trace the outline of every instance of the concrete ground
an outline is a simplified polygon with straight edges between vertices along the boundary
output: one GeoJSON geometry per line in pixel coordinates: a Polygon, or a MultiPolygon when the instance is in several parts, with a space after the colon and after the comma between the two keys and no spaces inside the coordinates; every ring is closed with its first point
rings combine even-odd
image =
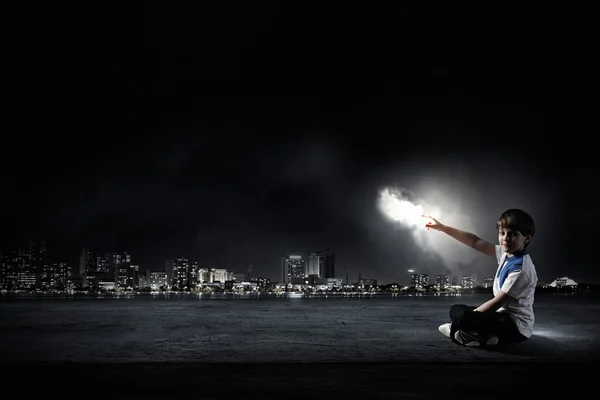
{"type": "Polygon", "coordinates": [[[325,388],[339,394],[417,395],[450,392],[460,397],[466,394],[487,397],[500,395],[506,387],[534,386],[538,391],[554,393],[558,382],[568,379],[573,391],[585,388],[583,372],[597,371],[600,352],[600,296],[538,296],[535,306],[536,316],[535,334],[527,342],[495,350],[459,346],[440,334],[436,327],[448,320],[448,308],[455,303],[479,305],[489,296],[345,297],[305,298],[213,299],[191,295],[168,298],[139,297],[112,299],[0,299],[0,365],[5,376],[17,381],[33,374],[46,383],[39,387],[66,385],[74,389],[115,381],[128,382],[127,388],[110,396],[153,395],[187,390],[196,396],[216,396],[271,388],[262,397],[280,396],[319,397],[325,388]],[[53,379],[58,374],[69,379],[53,379]]]}

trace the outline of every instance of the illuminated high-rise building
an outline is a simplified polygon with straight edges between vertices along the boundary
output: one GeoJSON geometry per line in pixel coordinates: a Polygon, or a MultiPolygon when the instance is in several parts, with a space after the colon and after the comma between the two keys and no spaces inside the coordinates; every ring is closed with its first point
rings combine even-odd
{"type": "Polygon", "coordinates": [[[194,288],[198,280],[198,267],[197,260],[191,259],[184,257],[180,257],[176,258],[167,259],[165,265],[165,271],[171,285],[181,290],[194,288]]]}
{"type": "Polygon", "coordinates": [[[327,251],[320,251],[311,253],[308,258],[308,263],[305,275],[307,276],[311,275],[315,275],[321,278],[335,278],[335,253],[327,251]]]}
{"type": "Polygon", "coordinates": [[[435,280],[435,288],[438,290],[444,290],[450,287],[450,276],[446,275],[436,275],[435,280]]]}
{"type": "Polygon", "coordinates": [[[489,277],[482,279],[482,287],[485,288],[492,288],[493,286],[494,278],[490,277],[489,277]]]}
{"type": "Polygon", "coordinates": [[[475,285],[475,281],[474,277],[470,276],[462,276],[462,279],[461,284],[462,288],[473,288],[475,285]]]}
{"type": "Polygon", "coordinates": [[[429,285],[429,275],[427,274],[412,274],[411,277],[411,286],[416,288],[418,289],[422,289],[428,285],[429,285]]]}
{"type": "Polygon", "coordinates": [[[233,281],[233,272],[226,269],[218,268],[208,268],[210,269],[200,268],[197,274],[199,282],[204,283],[224,283],[227,281],[233,281]]]}
{"type": "Polygon", "coordinates": [[[109,252],[103,253],[83,248],[79,258],[78,278],[79,277],[83,286],[91,288],[102,288],[109,289],[126,286],[122,277],[123,274],[127,275],[125,267],[131,265],[132,259],[130,252],[109,252]]]}
{"type": "Polygon", "coordinates": [[[306,271],[305,266],[305,262],[300,255],[291,255],[289,256],[282,257],[281,262],[281,282],[286,285],[291,284],[300,284],[304,283],[305,273],[306,271]]]}
{"type": "Polygon", "coordinates": [[[24,289],[29,290],[42,288],[42,278],[44,271],[48,269],[48,262],[45,242],[42,240],[31,240],[25,243],[17,243],[14,249],[3,257],[1,263],[2,271],[0,274],[0,286],[4,289],[24,289]]]}
{"type": "Polygon", "coordinates": [[[131,290],[139,287],[139,266],[126,263],[120,263],[115,265],[116,273],[116,286],[118,289],[131,290]]]}
{"type": "Polygon", "coordinates": [[[72,279],[72,274],[71,267],[67,263],[61,262],[59,263],[51,263],[43,267],[42,276],[41,275],[42,288],[46,290],[64,290],[70,287],[72,279]]]}

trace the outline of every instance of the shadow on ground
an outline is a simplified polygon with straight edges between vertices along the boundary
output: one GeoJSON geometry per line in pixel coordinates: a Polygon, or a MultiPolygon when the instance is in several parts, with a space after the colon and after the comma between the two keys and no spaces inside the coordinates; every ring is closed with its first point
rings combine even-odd
{"type": "Polygon", "coordinates": [[[547,337],[539,336],[533,336],[523,343],[509,344],[494,347],[490,346],[485,349],[487,350],[508,355],[514,355],[549,359],[553,359],[551,355],[559,356],[561,352],[560,349],[562,346],[558,341],[547,337]]]}

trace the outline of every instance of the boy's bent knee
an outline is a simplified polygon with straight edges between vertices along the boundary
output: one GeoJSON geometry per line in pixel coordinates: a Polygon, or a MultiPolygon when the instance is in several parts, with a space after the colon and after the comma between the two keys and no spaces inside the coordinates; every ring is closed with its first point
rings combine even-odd
{"type": "Polygon", "coordinates": [[[449,314],[451,321],[455,321],[457,319],[461,319],[466,315],[473,312],[474,307],[472,307],[462,304],[455,304],[457,305],[452,305],[449,311],[449,314]]]}
{"type": "Polygon", "coordinates": [[[467,306],[463,304],[456,304],[451,306],[450,310],[451,314],[453,312],[462,312],[466,310],[472,310],[472,307],[467,306]]]}

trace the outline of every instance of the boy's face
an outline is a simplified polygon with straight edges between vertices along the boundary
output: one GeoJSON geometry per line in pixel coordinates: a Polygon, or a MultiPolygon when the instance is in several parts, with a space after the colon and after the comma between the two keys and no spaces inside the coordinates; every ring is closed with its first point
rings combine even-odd
{"type": "Polygon", "coordinates": [[[515,252],[523,250],[525,248],[525,244],[529,242],[531,236],[524,236],[518,231],[513,230],[503,227],[498,230],[498,240],[501,247],[504,252],[511,254],[515,252]]]}

